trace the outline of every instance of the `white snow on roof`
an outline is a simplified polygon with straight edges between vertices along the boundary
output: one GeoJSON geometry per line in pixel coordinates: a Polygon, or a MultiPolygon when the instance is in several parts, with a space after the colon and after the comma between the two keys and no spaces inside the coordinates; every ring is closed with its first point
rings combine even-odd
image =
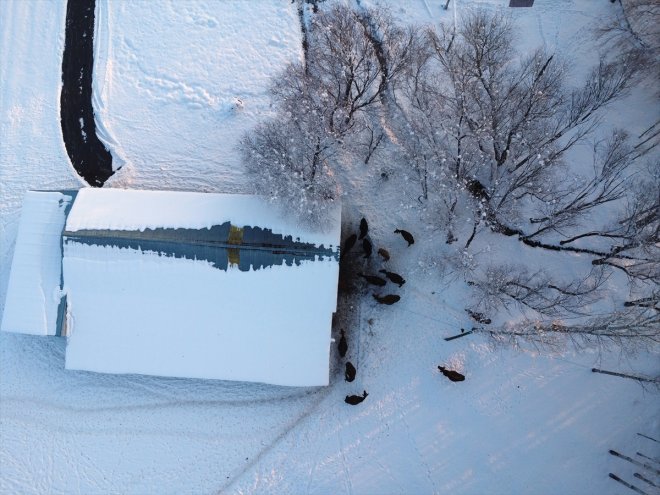
{"type": "Polygon", "coordinates": [[[328,385],[331,319],[336,307],[338,264],[336,260],[306,261],[297,266],[275,266],[254,271],[218,270],[206,261],[171,258],[154,253],[108,246],[93,246],[67,241],[64,248],[64,277],[70,316],[66,368],[115,373],[131,373],[262,382],[279,385],[310,386],[328,385]]]}
{"type": "Polygon", "coordinates": [[[338,205],[332,213],[333,219],[328,230],[324,232],[313,232],[300,226],[291,219],[284,219],[275,205],[260,197],[248,195],[114,189],[97,189],[88,188],[80,190],[67,220],[66,230],[72,232],[80,230],[141,230],[159,228],[209,228],[229,221],[237,227],[256,226],[272,229],[274,233],[299,237],[302,242],[338,246],[340,235],[340,221],[341,209],[338,205]]]}
{"type": "Polygon", "coordinates": [[[11,269],[1,329],[5,331],[39,335],[55,335],[57,330],[57,313],[60,300],[60,289],[62,264],[61,237],[65,221],[65,210],[70,201],[70,197],[58,192],[28,192],[24,199],[11,269]]]}

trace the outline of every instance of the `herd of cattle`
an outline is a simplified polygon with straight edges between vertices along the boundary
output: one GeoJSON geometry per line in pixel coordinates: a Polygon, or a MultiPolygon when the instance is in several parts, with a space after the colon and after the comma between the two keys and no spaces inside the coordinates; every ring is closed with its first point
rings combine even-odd
{"type": "MultiPolygon", "coordinates": [[[[353,249],[358,240],[362,240],[362,247],[365,259],[370,259],[373,252],[373,244],[368,235],[369,230],[367,220],[362,217],[359,227],[359,234],[353,233],[345,240],[340,256],[340,261],[353,249]]],[[[368,284],[379,287],[386,286],[388,280],[400,288],[407,282],[401,275],[381,268],[378,273],[383,274],[385,278],[374,274],[357,273],[368,284]]],[[[393,305],[402,298],[396,294],[380,294],[372,293],[373,298],[380,304],[393,305]]],[[[438,366],[440,372],[453,382],[463,381],[466,377],[456,371],[447,369],[442,366],[438,366]]],[[[355,367],[350,361],[346,359],[344,376],[347,382],[353,382],[356,376],[357,371],[355,367]]],[[[348,351],[348,345],[345,333],[341,328],[341,335],[338,345],[338,350],[341,358],[345,358],[348,351]]],[[[346,395],[345,400],[346,404],[357,405],[364,401],[369,394],[365,391],[360,395],[346,395]]],[[[396,229],[394,234],[400,234],[407,243],[409,247],[415,243],[413,235],[406,230],[396,229]]],[[[390,260],[390,254],[388,250],[381,247],[376,251],[385,263],[390,260]]]]}

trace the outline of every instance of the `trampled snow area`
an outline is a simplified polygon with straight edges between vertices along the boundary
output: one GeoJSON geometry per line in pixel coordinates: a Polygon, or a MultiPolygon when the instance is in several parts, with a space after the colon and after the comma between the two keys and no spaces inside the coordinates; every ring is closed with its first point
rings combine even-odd
{"type": "MultiPolygon", "coordinates": [[[[630,491],[607,477],[610,471],[632,481],[636,467],[607,453],[608,449],[659,456],[658,444],[636,433],[660,439],[658,392],[647,392],[633,381],[591,373],[592,366],[639,374],[657,375],[657,356],[642,355],[631,361],[607,354],[571,351],[551,356],[492,349],[475,334],[448,343],[442,339],[471,324],[464,313],[465,297],[437,258],[436,247],[442,240],[418,222],[417,198],[406,196],[396,179],[377,188],[359,176],[354,181],[364,192],[343,201],[369,219],[371,236],[393,254],[388,268],[406,276],[398,305],[383,307],[366,298],[352,308],[357,324],[349,329],[349,359],[359,368],[355,383],[345,384],[333,345],[331,386],[315,389],[293,389],[252,384],[65,371],[63,339],[0,334],[0,492],[5,493],[380,493],[625,494],[630,491]],[[466,374],[466,382],[452,383],[436,371],[440,363],[466,374]],[[391,231],[403,225],[417,236],[411,248],[391,231]],[[354,408],[343,403],[345,395],[369,391],[364,403],[354,408]]],[[[247,189],[235,146],[240,134],[269,112],[266,90],[269,76],[300,55],[300,36],[295,2],[113,2],[97,0],[99,52],[95,64],[97,118],[115,158],[126,162],[110,185],[137,188],[242,192],[247,189]],[[234,110],[234,97],[245,103],[234,110]]],[[[59,80],[65,7],[57,3],[4,0],[0,4],[0,301],[4,304],[22,197],[28,189],[64,188],[78,184],[64,151],[58,123],[59,80]]],[[[535,0],[534,7],[511,12],[523,31],[520,50],[543,42],[576,58],[575,67],[587,69],[597,52],[586,29],[612,14],[609,1],[535,0]]],[[[455,11],[477,4],[494,9],[508,5],[508,1],[451,0],[449,11],[441,10],[446,0],[390,1],[395,16],[404,21],[453,23],[455,11]]],[[[651,80],[613,108],[607,120],[640,132],[658,119],[651,80]]]]}

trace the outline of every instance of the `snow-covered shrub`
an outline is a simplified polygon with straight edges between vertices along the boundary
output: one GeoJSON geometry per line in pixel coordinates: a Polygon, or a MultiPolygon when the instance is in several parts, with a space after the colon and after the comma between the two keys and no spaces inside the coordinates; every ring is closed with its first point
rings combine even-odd
{"type": "Polygon", "coordinates": [[[251,133],[243,138],[241,145],[244,161],[257,192],[267,197],[275,199],[306,225],[322,225],[327,217],[327,210],[338,197],[338,187],[328,163],[329,156],[332,152],[333,141],[325,138],[321,132],[307,132],[301,122],[292,119],[288,121],[268,121],[258,125],[251,133]]]}
{"type": "Polygon", "coordinates": [[[322,222],[329,205],[336,200],[343,185],[341,163],[354,163],[358,150],[366,149],[366,158],[360,158],[366,163],[383,140],[383,133],[369,122],[371,109],[382,104],[382,97],[389,84],[402,73],[401,68],[408,53],[406,46],[412,35],[398,28],[384,11],[363,9],[359,11],[337,4],[315,13],[306,37],[307,49],[304,63],[291,63],[274,82],[271,91],[277,113],[273,120],[260,124],[241,141],[241,148],[246,167],[258,192],[283,202],[303,221],[314,224],[322,222]]]}

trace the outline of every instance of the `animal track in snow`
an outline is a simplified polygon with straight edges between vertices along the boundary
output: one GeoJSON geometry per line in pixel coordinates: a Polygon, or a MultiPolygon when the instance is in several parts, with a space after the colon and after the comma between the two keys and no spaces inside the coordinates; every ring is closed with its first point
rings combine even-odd
{"type": "Polygon", "coordinates": [[[213,17],[203,13],[201,14],[196,14],[188,17],[189,21],[203,27],[214,28],[218,26],[218,21],[213,17]]]}
{"type": "Polygon", "coordinates": [[[204,88],[198,85],[194,85],[188,84],[182,81],[166,77],[161,77],[145,75],[144,79],[138,82],[138,86],[146,90],[154,99],[158,100],[181,103],[186,105],[191,108],[200,108],[216,106],[217,102],[215,98],[204,88]]]}
{"type": "MultiPolygon", "coordinates": [[[[204,87],[198,84],[189,83],[177,78],[148,69],[141,64],[137,55],[137,51],[132,41],[124,36],[121,41],[121,50],[126,54],[126,58],[130,61],[132,75],[124,73],[124,76],[133,79],[136,87],[140,90],[145,92],[154,100],[159,101],[184,104],[190,108],[199,109],[210,107],[217,108],[219,104],[218,98],[209,93],[204,87]]],[[[123,74],[124,70],[118,69],[123,74]]]]}

